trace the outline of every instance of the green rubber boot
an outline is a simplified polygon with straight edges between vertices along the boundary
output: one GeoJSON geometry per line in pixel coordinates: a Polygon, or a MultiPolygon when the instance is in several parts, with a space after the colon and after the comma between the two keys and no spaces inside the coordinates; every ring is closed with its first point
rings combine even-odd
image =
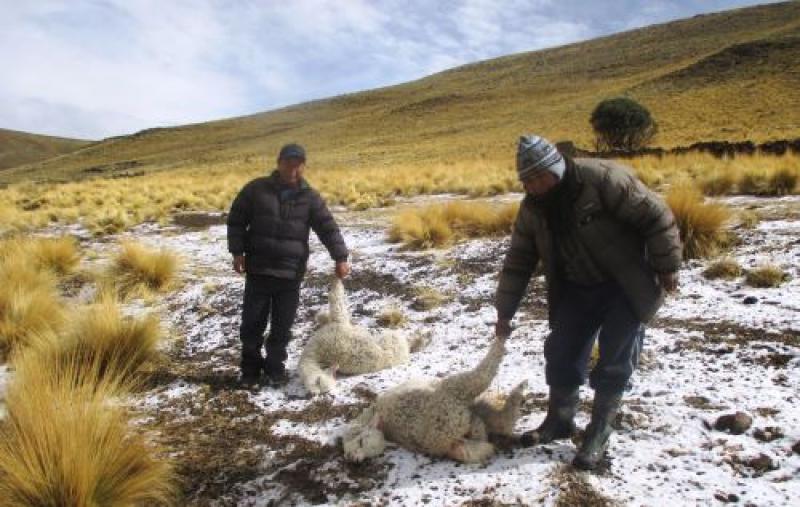
{"type": "Polygon", "coordinates": [[[520,444],[527,447],[539,444],[546,444],[561,439],[570,438],[576,431],[574,420],[579,399],[578,386],[573,387],[551,387],[548,405],[548,412],[545,419],[537,429],[523,433],[520,438],[520,444]]]}
{"type": "Polygon", "coordinates": [[[591,420],[586,429],[582,444],[573,461],[573,466],[585,470],[595,470],[605,455],[609,442],[609,438],[613,431],[613,425],[620,407],[622,396],[622,390],[597,390],[595,394],[591,420]]]}

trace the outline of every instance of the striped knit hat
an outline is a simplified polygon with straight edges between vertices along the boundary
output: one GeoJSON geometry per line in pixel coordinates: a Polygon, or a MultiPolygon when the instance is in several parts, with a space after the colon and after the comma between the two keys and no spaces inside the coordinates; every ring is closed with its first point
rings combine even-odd
{"type": "Polygon", "coordinates": [[[563,157],[551,143],[544,138],[534,135],[525,135],[520,137],[518,145],[517,158],[517,170],[519,179],[523,180],[538,173],[546,170],[557,176],[560,181],[563,177],[566,165],[563,157]]]}

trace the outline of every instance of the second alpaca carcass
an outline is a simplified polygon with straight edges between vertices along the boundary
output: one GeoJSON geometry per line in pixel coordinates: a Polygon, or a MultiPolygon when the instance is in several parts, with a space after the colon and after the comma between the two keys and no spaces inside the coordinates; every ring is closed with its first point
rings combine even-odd
{"type": "Polygon", "coordinates": [[[499,401],[495,394],[486,392],[496,374],[505,350],[504,340],[498,338],[493,343],[484,359],[472,370],[441,379],[412,379],[385,392],[349,426],[343,435],[342,442],[346,459],[357,462],[382,454],[387,439],[412,450],[469,463],[486,461],[494,454],[494,446],[487,440],[490,434],[510,436],[519,417],[525,383],[518,384],[506,398],[499,401]]]}

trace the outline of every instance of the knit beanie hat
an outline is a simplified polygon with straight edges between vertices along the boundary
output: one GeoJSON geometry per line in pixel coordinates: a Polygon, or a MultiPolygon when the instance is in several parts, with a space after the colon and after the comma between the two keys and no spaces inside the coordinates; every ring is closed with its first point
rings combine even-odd
{"type": "Polygon", "coordinates": [[[563,157],[551,143],[542,137],[534,135],[524,135],[519,138],[517,157],[517,170],[519,179],[523,180],[545,170],[555,174],[560,181],[563,177],[566,165],[563,157]]]}

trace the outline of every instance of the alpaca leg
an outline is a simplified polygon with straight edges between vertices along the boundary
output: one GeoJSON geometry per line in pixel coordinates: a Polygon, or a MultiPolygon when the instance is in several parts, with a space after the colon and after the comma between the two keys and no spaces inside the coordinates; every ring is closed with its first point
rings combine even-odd
{"type": "Polygon", "coordinates": [[[455,441],[452,446],[448,455],[451,459],[465,463],[483,463],[493,456],[494,452],[494,446],[486,441],[468,439],[455,441]]]}
{"type": "Polygon", "coordinates": [[[487,390],[492,381],[496,375],[505,351],[505,341],[502,339],[495,339],[485,357],[473,370],[448,377],[443,380],[441,384],[441,388],[461,400],[469,404],[482,393],[487,390]]]}

